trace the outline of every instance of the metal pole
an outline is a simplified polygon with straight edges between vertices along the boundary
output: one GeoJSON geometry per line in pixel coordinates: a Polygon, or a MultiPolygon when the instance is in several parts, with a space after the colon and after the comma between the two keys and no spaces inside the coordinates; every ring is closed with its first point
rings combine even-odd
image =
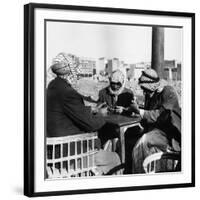
{"type": "Polygon", "coordinates": [[[155,26],[152,29],[152,63],[151,65],[154,70],[156,70],[160,78],[163,78],[164,56],[164,28],[155,26]]]}

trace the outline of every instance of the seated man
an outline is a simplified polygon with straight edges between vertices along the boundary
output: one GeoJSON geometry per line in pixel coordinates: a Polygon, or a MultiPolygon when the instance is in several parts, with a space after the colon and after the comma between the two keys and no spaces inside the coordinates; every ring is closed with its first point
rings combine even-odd
{"type": "MultiPolygon", "coordinates": [[[[131,116],[133,112],[132,107],[132,103],[134,99],[134,95],[132,91],[129,89],[125,88],[126,77],[124,73],[123,72],[119,70],[115,70],[111,75],[110,80],[110,85],[105,88],[101,89],[99,93],[99,101],[100,107],[103,103],[104,105],[106,110],[104,110],[106,115],[106,111],[112,113],[124,115],[131,116]]],[[[120,149],[119,144],[117,138],[119,136],[118,129],[117,131],[116,127],[113,127],[109,124],[106,125],[108,126],[104,126],[99,132],[99,137],[101,138],[102,144],[102,145],[106,146],[110,149],[115,150],[117,153],[120,149]]],[[[129,173],[130,171],[128,166],[131,166],[131,152],[132,146],[128,143],[131,143],[129,141],[135,139],[139,133],[139,131],[135,128],[131,128],[126,131],[125,146],[126,158],[126,162],[125,173],[129,173]],[[131,133],[134,132],[134,135],[131,133]]]]}
{"type": "Polygon", "coordinates": [[[131,105],[132,101],[134,98],[133,92],[129,89],[125,88],[126,77],[124,73],[122,71],[118,70],[117,70],[113,72],[110,78],[110,85],[107,87],[100,90],[99,95],[99,101],[98,99],[99,104],[105,103],[104,104],[108,107],[108,111],[113,112],[119,114],[128,114],[133,113],[129,110],[131,110],[131,105]]]}
{"type": "Polygon", "coordinates": [[[135,112],[139,112],[142,118],[142,124],[144,127],[144,132],[143,136],[139,139],[133,149],[132,156],[133,161],[132,166],[132,173],[144,173],[143,164],[144,159],[148,156],[156,152],[163,151],[163,152],[170,151],[180,151],[181,135],[180,136],[181,128],[181,112],[178,100],[178,97],[173,87],[166,84],[163,79],[161,81],[156,72],[152,69],[148,69],[144,71],[139,79],[139,86],[143,89],[145,96],[145,102],[144,109],[139,109],[135,103],[135,112]]]}
{"type": "MultiPolygon", "coordinates": [[[[58,76],[50,82],[47,89],[47,137],[60,137],[78,134],[87,132],[91,132],[96,131],[102,127],[105,123],[104,119],[98,114],[94,116],[91,112],[84,104],[82,96],[77,92],[77,86],[78,72],[79,62],[77,57],[71,54],[59,53],[55,58],[51,67],[53,73],[58,76]]],[[[99,169],[103,173],[107,173],[114,166],[119,165],[120,161],[117,153],[107,152],[100,150],[96,155],[96,163],[99,167],[99,169]]]]}

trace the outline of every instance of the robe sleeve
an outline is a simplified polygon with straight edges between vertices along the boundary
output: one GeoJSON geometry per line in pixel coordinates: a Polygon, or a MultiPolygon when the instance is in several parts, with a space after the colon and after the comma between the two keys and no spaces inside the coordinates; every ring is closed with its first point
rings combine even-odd
{"type": "Polygon", "coordinates": [[[176,92],[173,87],[169,86],[167,86],[163,89],[162,96],[162,106],[161,104],[160,108],[153,110],[145,110],[144,112],[143,119],[145,119],[147,123],[154,123],[156,122],[158,117],[159,117],[163,110],[167,109],[171,110],[175,107],[179,107],[178,98],[176,92]]]}
{"type": "Polygon", "coordinates": [[[105,122],[102,116],[92,114],[90,109],[84,105],[83,100],[79,94],[74,92],[73,94],[69,95],[65,95],[64,104],[64,111],[67,116],[82,130],[90,132],[95,131],[101,128],[105,123],[105,122]]]}

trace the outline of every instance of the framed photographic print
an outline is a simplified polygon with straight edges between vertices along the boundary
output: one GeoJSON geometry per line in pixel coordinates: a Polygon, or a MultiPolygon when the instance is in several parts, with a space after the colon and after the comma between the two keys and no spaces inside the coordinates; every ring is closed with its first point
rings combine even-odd
{"type": "Polygon", "coordinates": [[[24,194],[28,196],[35,196],[58,195],[123,191],[183,187],[191,187],[195,185],[195,51],[195,13],[190,13],[142,10],[64,5],[38,4],[31,3],[24,6],[24,194]]]}

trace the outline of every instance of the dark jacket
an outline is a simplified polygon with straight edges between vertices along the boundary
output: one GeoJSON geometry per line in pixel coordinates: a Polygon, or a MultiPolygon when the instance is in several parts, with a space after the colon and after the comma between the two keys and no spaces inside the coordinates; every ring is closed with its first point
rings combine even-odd
{"type": "Polygon", "coordinates": [[[145,104],[144,109],[146,110],[143,118],[149,123],[153,123],[157,121],[157,119],[162,111],[165,109],[173,110],[174,109],[179,108],[178,96],[177,95],[173,87],[171,86],[165,86],[162,91],[162,92],[159,93],[157,92],[156,91],[152,97],[146,96],[145,97],[145,104]]]}
{"type": "Polygon", "coordinates": [[[47,90],[47,137],[52,137],[65,136],[95,131],[101,128],[105,123],[102,117],[92,115],[92,114],[89,108],[85,106],[82,98],[80,94],[75,90],[64,80],[58,77],[49,83],[47,90]]]}
{"type": "Polygon", "coordinates": [[[176,137],[177,140],[180,140],[181,126],[181,110],[179,104],[178,97],[173,87],[169,86],[165,86],[162,91],[163,92],[157,93],[156,91],[152,97],[145,96],[145,110],[143,118],[144,125],[147,130],[147,131],[154,128],[158,128],[165,132],[169,137],[176,137]]]}

